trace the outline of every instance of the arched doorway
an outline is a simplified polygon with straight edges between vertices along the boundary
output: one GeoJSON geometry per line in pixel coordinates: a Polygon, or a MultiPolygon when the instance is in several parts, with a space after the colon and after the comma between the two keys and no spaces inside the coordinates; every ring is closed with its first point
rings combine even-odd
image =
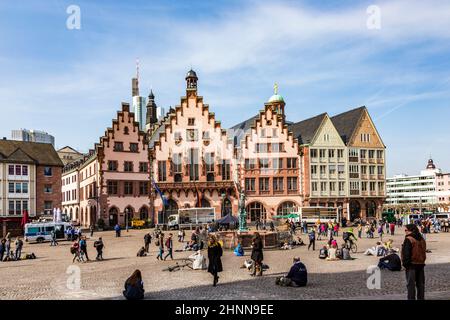
{"type": "Polygon", "coordinates": [[[290,201],[287,201],[280,204],[277,210],[277,215],[287,215],[291,213],[297,212],[297,206],[294,202],[290,201]]]}
{"type": "Polygon", "coordinates": [[[203,198],[201,200],[201,207],[204,208],[209,208],[211,207],[210,203],[207,199],[203,198]]]}
{"type": "Polygon", "coordinates": [[[376,216],[376,205],[375,201],[368,201],[366,204],[366,217],[369,218],[375,218],[376,216]]]}
{"type": "Polygon", "coordinates": [[[228,214],[232,214],[232,203],[230,199],[229,198],[225,198],[223,202],[223,206],[222,209],[223,209],[222,213],[222,217],[223,217],[228,214]]]}
{"type": "Polygon", "coordinates": [[[71,220],[77,220],[79,215],[79,210],[78,206],[75,210],[75,218],[71,220]]]}
{"type": "Polygon", "coordinates": [[[81,222],[84,216],[84,208],[81,208],[79,220],[77,217],[77,221],[81,224],[81,222]]]}
{"type": "MultiPolygon", "coordinates": [[[[70,208],[69,215],[69,219],[72,220],[73,218],[73,210],[74,209],[70,208]]],[[[64,213],[67,215],[67,212],[64,213]]]]}
{"type": "Polygon", "coordinates": [[[115,226],[118,222],[118,211],[116,207],[113,207],[109,209],[109,226],[115,226]]]}
{"type": "Polygon", "coordinates": [[[148,211],[147,207],[143,206],[139,211],[139,216],[140,220],[144,220],[147,221],[148,219],[148,211]]]}
{"type": "Polygon", "coordinates": [[[128,224],[128,226],[131,226],[132,221],[134,214],[134,210],[131,206],[127,206],[124,212],[126,216],[126,224],[128,224]]]}
{"type": "Polygon", "coordinates": [[[356,200],[352,200],[349,205],[350,207],[350,221],[354,221],[355,219],[360,217],[361,211],[361,207],[360,203],[356,200]]]}
{"type": "Polygon", "coordinates": [[[266,210],[263,204],[259,202],[254,202],[250,204],[246,207],[247,215],[250,219],[252,222],[257,221],[257,220],[262,221],[266,219],[266,210]]]}
{"type": "Polygon", "coordinates": [[[89,224],[91,224],[91,225],[96,223],[97,211],[97,210],[96,206],[91,206],[90,209],[90,219],[89,224]]]}

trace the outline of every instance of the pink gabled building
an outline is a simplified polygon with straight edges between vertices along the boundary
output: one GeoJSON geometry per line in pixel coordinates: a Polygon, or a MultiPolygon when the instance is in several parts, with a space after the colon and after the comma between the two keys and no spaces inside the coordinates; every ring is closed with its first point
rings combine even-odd
{"type": "Polygon", "coordinates": [[[117,118],[112,121],[112,127],[107,129],[104,135],[86,157],[75,163],[66,166],[62,178],[64,182],[69,182],[69,194],[79,195],[75,199],[71,197],[63,200],[63,211],[70,215],[72,221],[76,221],[85,227],[98,223],[99,218],[103,220],[106,225],[113,226],[117,223],[122,225],[129,224],[134,217],[145,220],[152,219],[149,194],[150,187],[149,176],[149,157],[148,144],[145,133],[139,130],[139,124],[135,120],[135,115],[130,111],[129,104],[122,102],[122,110],[117,112],[117,118]]]}
{"type": "Polygon", "coordinates": [[[234,149],[232,141],[228,139],[226,130],[222,129],[220,122],[216,120],[214,113],[210,112],[209,107],[197,93],[197,74],[191,69],[186,76],[186,96],[182,97],[180,105],[169,111],[165,118],[153,127],[149,133],[152,164],[152,177],[161,191],[168,200],[165,209],[161,198],[156,192],[154,200],[155,212],[160,212],[158,223],[164,223],[168,221],[168,216],[177,213],[180,208],[206,207],[215,209],[215,219],[220,218],[228,213],[236,213],[238,209],[238,196],[233,177],[235,165],[233,157],[234,149]]]}

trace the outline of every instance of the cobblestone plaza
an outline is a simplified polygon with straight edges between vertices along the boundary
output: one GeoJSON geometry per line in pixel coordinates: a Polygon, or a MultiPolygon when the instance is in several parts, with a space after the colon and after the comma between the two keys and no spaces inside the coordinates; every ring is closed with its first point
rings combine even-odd
{"type": "MultiPolygon", "coordinates": [[[[381,289],[368,289],[366,284],[369,276],[367,268],[378,263],[378,257],[364,256],[362,252],[367,248],[374,245],[377,239],[358,239],[358,252],[352,256],[357,259],[350,261],[326,261],[318,259],[318,249],[326,240],[316,241],[316,251],[308,251],[306,245],[290,250],[264,250],[265,262],[270,267],[263,277],[252,278],[245,269],[240,268],[244,260],[249,258],[250,251],[246,251],[244,257],[235,257],[231,251],[224,251],[223,262],[224,268],[217,287],[212,287],[212,276],[205,271],[186,269],[174,272],[165,272],[161,270],[174,265],[176,261],[167,261],[163,262],[156,260],[157,248],[152,241],[150,248],[150,255],[146,257],[136,257],[136,252],[143,244],[143,236],[148,230],[122,230],[122,237],[116,239],[113,231],[97,232],[93,238],[88,239],[88,252],[91,259],[95,258],[95,250],[92,243],[101,235],[105,243],[104,260],[100,262],[74,263],[80,268],[81,276],[80,290],[70,285],[72,260],[70,252],[70,242],[61,241],[57,247],[50,247],[49,243],[37,244],[25,243],[24,253],[35,253],[38,259],[0,263],[0,299],[124,299],[122,293],[124,281],[136,268],[142,271],[146,295],[146,299],[242,299],[246,300],[281,299],[406,299],[406,285],[404,272],[381,271],[381,289]],[[293,288],[275,286],[275,277],[288,272],[293,256],[300,256],[308,269],[308,286],[303,288],[293,288]]],[[[426,279],[426,299],[450,299],[449,271],[450,261],[450,233],[428,234],[427,245],[431,252],[427,254],[426,279]]],[[[404,236],[403,230],[399,230],[394,237],[385,236],[383,240],[393,238],[395,247],[401,247],[404,236]]],[[[175,260],[187,257],[193,252],[174,252],[175,260]]],[[[181,244],[174,240],[175,250],[181,248],[181,244]]],[[[306,235],[301,235],[302,239],[307,242],[306,235]]]]}

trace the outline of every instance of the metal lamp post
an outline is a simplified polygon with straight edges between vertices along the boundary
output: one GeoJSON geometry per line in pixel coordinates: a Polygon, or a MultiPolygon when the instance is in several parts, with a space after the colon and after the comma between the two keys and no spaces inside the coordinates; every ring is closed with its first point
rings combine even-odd
{"type": "Polygon", "coordinates": [[[125,210],[125,219],[126,227],[126,231],[129,232],[128,223],[128,217],[129,209],[128,206],[125,210]]]}

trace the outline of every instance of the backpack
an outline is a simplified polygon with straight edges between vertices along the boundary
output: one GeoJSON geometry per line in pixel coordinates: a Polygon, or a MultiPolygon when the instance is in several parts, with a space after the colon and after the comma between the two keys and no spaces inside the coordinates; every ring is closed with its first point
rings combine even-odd
{"type": "Polygon", "coordinates": [[[76,248],[72,246],[71,248],[70,246],[70,252],[71,254],[75,254],[77,252],[77,248],[76,248]]]}
{"type": "Polygon", "coordinates": [[[350,236],[348,232],[344,232],[343,235],[343,240],[345,241],[349,240],[350,236]]]}

